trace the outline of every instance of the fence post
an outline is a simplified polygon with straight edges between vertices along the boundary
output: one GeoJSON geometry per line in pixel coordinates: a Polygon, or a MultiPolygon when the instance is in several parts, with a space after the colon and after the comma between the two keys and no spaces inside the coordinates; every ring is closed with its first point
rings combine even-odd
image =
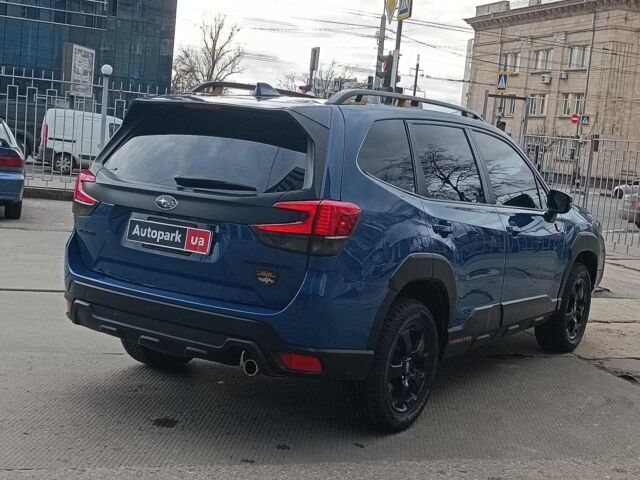
{"type": "Polygon", "coordinates": [[[108,96],[109,92],[108,90],[109,86],[109,78],[113,73],[113,69],[110,65],[106,64],[101,67],[102,79],[102,95],[101,120],[100,149],[104,148],[105,145],[107,122],[108,96]]]}
{"type": "Polygon", "coordinates": [[[585,180],[586,185],[584,187],[583,207],[587,209],[588,202],[589,192],[591,188],[591,181],[592,167],[594,155],[594,146],[595,142],[591,136],[588,141],[589,141],[589,152],[587,168],[587,172],[585,180]]]}
{"type": "Polygon", "coordinates": [[[524,116],[522,125],[521,130],[521,145],[524,146],[526,139],[528,127],[529,115],[530,97],[525,98],[524,111],[524,116]]]}
{"type": "Polygon", "coordinates": [[[489,90],[485,90],[484,96],[483,109],[482,117],[486,122],[487,116],[486,118],[488,105],[489,94],[489,90]]]}

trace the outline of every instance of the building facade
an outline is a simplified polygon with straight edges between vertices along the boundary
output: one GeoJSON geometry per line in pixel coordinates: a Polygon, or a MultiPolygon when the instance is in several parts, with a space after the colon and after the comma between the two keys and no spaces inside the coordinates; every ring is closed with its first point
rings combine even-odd
{"type": "Polygon", "coordinates": [[[101,65],[110,64],[114,69],[113,80],[127,86],[164,90],[170,87],[171,81],[177,0],[0,0],[0,66],[9,71],[25,69],[39,75],[43,72],[48,76],[60,78],[63,72],[65,44],[76,44],[95,51],[95,64],[94,83],[98,80],[101,65]]]}
{"type": "Polygon", "coordinates": [[[487,118],[495,124],[500,120],[506,122],[506,131],[516,138],[521,138],[526,123],[526,134],[568,137],[596,134],[603,138],[640,140],[640,0],[563,0],[545,3],[538,0],[532,0],[519,9],[505,1],[479,6],[475,17],[465,20],[475,31],[468,75],[468,88],[463,99],[470,108],[483,112],[486,92],[495,94],[499,69],[510,72],[506,94],[528,99],[528,117],[525,122],[525,101],[513,98],[489,99],[486,105],[487,118]],[[581,118],[579,124],[573,124],[571,118],[576,114],[581,118]]]}

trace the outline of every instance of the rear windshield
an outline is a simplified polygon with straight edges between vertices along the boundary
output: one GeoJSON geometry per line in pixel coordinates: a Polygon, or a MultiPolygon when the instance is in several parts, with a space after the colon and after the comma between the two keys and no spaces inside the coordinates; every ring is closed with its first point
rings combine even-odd
{"type": "Polygon", "coordinates": [[[233,108],[208,109],[179,106],[168,109],[154,108],[139,123],[120,146],[105,162],[104,166],[122,180],[149,183],[169,187],[220,190],[233,190],[259,194],[295,191],[308,188],[312,170],[310,166],[310,142],[304,130],[285,112],[268,112],[244,110],[233,108]]]}

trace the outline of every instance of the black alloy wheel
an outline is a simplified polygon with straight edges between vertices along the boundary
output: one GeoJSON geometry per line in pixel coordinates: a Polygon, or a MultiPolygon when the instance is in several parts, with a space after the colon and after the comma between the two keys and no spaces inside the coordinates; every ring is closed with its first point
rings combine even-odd
{"type": "Polygon", "coordinates": [[[432,355],[424,325],[418,321],[412,321],[404,326],[395,339],[387,364],[387,397],[391,407],[398,413],[404,414],[413,410],[422,396],[427,385],[429,356],[432,355]]]}

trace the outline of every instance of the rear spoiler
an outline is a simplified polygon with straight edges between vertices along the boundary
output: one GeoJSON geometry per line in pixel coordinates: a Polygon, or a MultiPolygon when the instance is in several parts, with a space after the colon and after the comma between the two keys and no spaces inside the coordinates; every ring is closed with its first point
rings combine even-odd
{"type": "Polygon", "coordinates": [[[210,81],[201,84],[192,89],[190,93],[201,94],[206,94],[216,96],[223,96],[226,89],[232,89],[250,91],[252,95],[258,98],[283,96],[287,97],[308,98],[315,98],[302,93],[281,89],[277,89],[266,83],[259,82],[255,85],[220,81],[210,81]]]}

